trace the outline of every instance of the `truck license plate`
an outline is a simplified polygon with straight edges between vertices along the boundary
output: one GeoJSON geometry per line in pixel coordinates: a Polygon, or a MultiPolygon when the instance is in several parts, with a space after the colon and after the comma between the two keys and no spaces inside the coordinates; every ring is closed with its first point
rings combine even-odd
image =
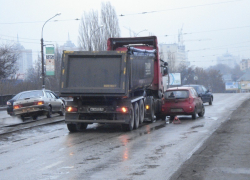
{"type": "Polygon", "coordinates": [[[90,108],[90,111],[94,112],[92,111],[97,112],[104,111],[104,108],[90,108]]]}

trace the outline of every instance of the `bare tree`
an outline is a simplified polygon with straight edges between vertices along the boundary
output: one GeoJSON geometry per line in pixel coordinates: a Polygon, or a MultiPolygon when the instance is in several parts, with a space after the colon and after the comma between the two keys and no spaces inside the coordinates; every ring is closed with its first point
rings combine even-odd
{"type": "Polygon", "coordinates": [[[10,75],[14,75],[18,69],[17,64],[17,60],[19,53],[16,49],[12,48],[14,47],[10,45],[4,45],[0,46],[0,79],[9,77],[10,75]]]}
{"type": "Polygon", "coordinates": [[[98,12],[93,10],[88,13],[84,11],[79,27],[79,31],[78,42],[81,50],[86,50],[90,51],[93,50],[95,51],[106,50],[107,44],[107,39],[111,37],[118,37],[120,36],[120,32],[118,20],[115,10],[111,5],[110,2],[106,2],[108,3],[102,3],[101,12],[101,17],[99,18],[98,12]]]}
{"type": "Polygon", "coordinates": [[[102,43],[103,41],[101,49],[104,50],[108,49],[107,48],[107,42],[108,38],[113,37],[119,37],[120,35],[120,31],[118,17],[117,17],[115,9],[112,6],[110,2],[102,2],[101,11],[101,23],[104,27],[103,28],[102,43]]]}

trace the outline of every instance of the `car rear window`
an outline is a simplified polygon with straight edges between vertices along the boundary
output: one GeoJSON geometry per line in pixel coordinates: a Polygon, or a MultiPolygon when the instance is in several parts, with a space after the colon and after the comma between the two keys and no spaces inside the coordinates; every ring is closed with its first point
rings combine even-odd
{"type": "Polygon", "coordinates": [[[189,97],[189,91],[186,90],[182,91],[184,90],[180,91],[181,90],[177,91],[179,90],[175,90],[173,91],[169,91],[165,92],[164,96],[165,96],[166,99],[171,99],[175,98],[180,99],[184,99],[189,97]]]}
{"type": "Polygon", "coordinates": [[[20,95],[18,99],[22,99],[29,98],[37,97],[44,96],[43,93],[43,91],[29,91],[31,92],[26,92],[20,95]]]}

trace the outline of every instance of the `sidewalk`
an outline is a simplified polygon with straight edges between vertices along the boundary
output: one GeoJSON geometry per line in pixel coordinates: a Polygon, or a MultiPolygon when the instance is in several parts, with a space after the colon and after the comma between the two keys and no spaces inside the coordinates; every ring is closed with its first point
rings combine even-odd
{"type": "Polygon", "coordinates": [[[250,100],[248,99],[236,110],[232,114],[231,118],[219,127],[198,151],[194,153],[192,157],[184,163],[178,171],[174,173],[170,180],[250,180],[250,110],[250,100]]]}

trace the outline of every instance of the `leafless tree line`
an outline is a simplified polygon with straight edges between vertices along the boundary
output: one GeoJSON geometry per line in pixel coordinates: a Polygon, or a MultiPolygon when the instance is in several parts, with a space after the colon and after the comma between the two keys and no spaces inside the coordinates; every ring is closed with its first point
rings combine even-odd
{"type": "Polygon", "coordinates": [[[120,31],[118,19],[115,10],[112,6],[110,2],[103,2],[101,6],[101,13],[100,18],[97,10],[93,10],[89,12],[84,12],[83,16],[82,16],[79,28],[79,31],[78,42],[81,50],[96,51],[103,51],[107,49],[107,39],[111,37],[119,37],[120,35],[120,31]]]}
{"type": "Polygon", "coordinates": [[[14,47],[13,45],[9,45],[5,44],[5,45],[0,46],[0,79],[6,78],[15,73],[18,69],[17,64],[16,64],[19,53],[14,47]]]}

